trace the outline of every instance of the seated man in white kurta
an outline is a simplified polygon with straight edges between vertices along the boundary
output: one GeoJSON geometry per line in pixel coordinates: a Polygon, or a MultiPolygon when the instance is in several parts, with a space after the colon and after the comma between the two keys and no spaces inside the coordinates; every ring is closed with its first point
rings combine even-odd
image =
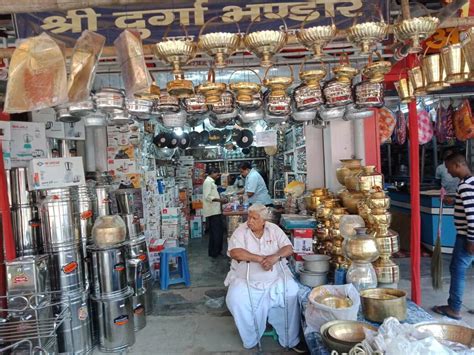
{"type": "Polygon", "coordinates": [[[226,299],[227,306],[232,314],[245,348],[250,349],[257,345],[265,330],[267,321],[271,324],[278,334],[280,346],[294,348],[299,342],[300,311],[297,298],[298,286],[288,268],[286,258],[294,253],[291,243],[286,235],[277,225],[265,221],[268,214],[266,206],[260,205],[254,205],[249,208],[248,221],[237,228],[230,239],[228,247],[228,254],[232,259],[230,270],[224,284],[229,287],[226,299]],[[285,311],[288,316],[288,334],[286,334],[285,311]],[[249,265],[249,286],[247,282],[247,265],[249,265]],[[285,280],[283,271],[286,275],[286,298],[285,295],[285,280]],[[249,292],[251,296],[252,302],[250,302],[249,292]]]}

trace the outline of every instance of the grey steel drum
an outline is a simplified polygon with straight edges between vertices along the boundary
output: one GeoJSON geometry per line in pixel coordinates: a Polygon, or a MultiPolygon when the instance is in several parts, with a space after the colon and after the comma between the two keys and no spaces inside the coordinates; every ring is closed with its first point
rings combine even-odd
{"type": "Polygon", "coordinates": [[[122,213],[121,217],[125,223],[127,231],[127,239],[133,239],[137,237],[140,233],[140,221],[139,217],[133,214],[129,214],[123,215],[122,213]]]}
{"type": "Polygon", "coordinates": [[[53,189],[40,191],[38,195],[38,207],[41,220],[43,244],[45,251],[51,251],[60,248],[80,244],[80,218],[78,202],[78,195],[77,188],[72,187],[67,189],[53,189]]]}
{"type": "Polygon", "coordinates": [[[50,262],[49,265],[51,281],[51,287],[53,291],[65,291],[63,292],[82,290],[85,288],[85,284],[83,263],[82,250],[78,248],[63,248],[49,253],[50,262]]]}
{"type": "Polygon", "coordinates": [[[151,273],[147,275],[144,275],[144,281],[143,279],[145,290],[145,306],[146,314],[149,315],[152,313],[153,309],[153,289],[154,281],[152,276],[151,273]]]}
{"type": "Polygon", "coordinates": [[[97,205],[96,201],[97,197],[91,194],[91,192],[88,186],[80,186],[78,190],[79,194],[78,197],[78,202],[80,218],[81,239],[84,244],[91,240],[92,227],[93,227],[95,219],[97,215],[97,210],[96,212],[97,205]]]}
{"type": "Polygon", "coordinates": [[[143,264],[142,273],[144,275],[150,274],[150,267],[149,262],[148,251],[146,241],[144,234],[138,238],[131,240],[127,242],[128,248],[128,252],[131,258],[135,258],[141,260],[143,264]]]}
{"type": "Polygon", "coordinates": [[[129,289],[113,298],[93,298],[94,307],[97,311],[97,319],[99,326],[99,350],[106,352],[114,352],[126,349],[135,343],[134,320],[132,298],[133,290],[129,289]]]}
{"type": "Polygon", "coordinates": [[[134,329],[136,332],[142,329],[146,326],[146,311],[145,306],[146,308],[145,301],[146,297],[145,296],[146,293],[143,290],[140,294],[132,296],[133,308],[134,325],[134,329]]]}
{"type": "Polygon", "coordinates": [[[38,211],[36,207],[28,205],[19,205],[11,208],[11,214],[12,226],[17,256],[37,255],[42,253],[41,226],[41,222],[38,215],[38,211]]]}
{"type": "Polygon", "coordinates": [[[136,188],[132,188],[128,189],[120,189],[115,191],[115,195],[117,202],[117,206],[119,214],[124,215],[131,214],[135,214],[135,203],[136,199],[139,199],[141,204],[141,190],[136,188]]]}
{"type": "Polygon", "coordinates": [[[101,297],[112,297],[115,295],[123,293],[127,288],[127,271],[126,267],[127,253],[126,244],[120,244],[105,248],[99,248],[94,245],[87,246],[88,259],[92,265],[90,267],[92,276],[91,287],[93,294],[96,298],[101,297]]]}
{"type": "Polygon", "coordinates": [[[74,293],[64,294],[58,302],[55,311],[58,313],[62,311],[69,312],[71,319],[67,318],[60,326],[57,331],[58,351],[62,354],[85,354],[90,352],[93,348],[92,333],[92,316],[88,292],[79,291],[74,293]]]}
{"type": "Polygon", "coordinates": [[[10,184],[11,206],[30,205],[34,204],[34,195],[29,192],[28,181],[28,168],[12,168],[10,172],[10,184]]]}

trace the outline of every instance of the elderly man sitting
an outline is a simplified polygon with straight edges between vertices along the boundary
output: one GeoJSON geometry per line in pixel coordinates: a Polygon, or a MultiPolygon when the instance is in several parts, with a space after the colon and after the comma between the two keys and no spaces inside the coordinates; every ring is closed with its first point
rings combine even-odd
{"type": "Polygon", "coordinates": [[[292,255],[293,249],[290,241],[283,231],[276,225],[266,221],[268,212],[266,207],[262,205],[254,205],[249,208],[248,221],[237,228],[230,239],[228,249],[228,254],[232,259],[231,267],[224,284],[229,287],[226,299],[227,306],[233,316],[244,346],[249,349],[259,344],[266,327],[267,320],[274,328],[278,334],[280,345],[284,347],[296,347],[299,343],[300,310],[297,298],[298,286],[288,268],[286,257],[292,255]]]}

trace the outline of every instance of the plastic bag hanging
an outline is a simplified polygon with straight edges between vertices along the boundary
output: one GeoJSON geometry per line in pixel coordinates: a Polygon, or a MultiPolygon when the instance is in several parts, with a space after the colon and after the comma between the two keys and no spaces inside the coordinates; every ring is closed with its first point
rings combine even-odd
{"type": "Polygon", "coordinates": [[[93,84],[97,65],[103,48],[105,43],[105,37],[96,33],[86,30],[81,35],[75,44],[71,61],[71,67],[68,85],[68,91],[69,103],[76,103],[90,99],[90,94],[93,84]]]}
{"type": "Polygon", "coordinates": [[[152,84],[152,79],[149,73],[145,62],[142,42],[138,31],[127,29],[122,32],[114,42],[114,45],[117,51],[117,56],[121,71],[127,97],[133,97],[135,93],[147,90],[152,84]]]}
{"type": "Polygon", "coordinates": [[[63,104],[68,101],[67,92],[67,76],[64,52],[64,45],[51,37],[45,33],[38,36],[29,38],[22,42],[14,52],[10,62],[9,77],[6,93],[5,106],[5,112],[12,113],[17,113],[38,110],[63,104]]]}

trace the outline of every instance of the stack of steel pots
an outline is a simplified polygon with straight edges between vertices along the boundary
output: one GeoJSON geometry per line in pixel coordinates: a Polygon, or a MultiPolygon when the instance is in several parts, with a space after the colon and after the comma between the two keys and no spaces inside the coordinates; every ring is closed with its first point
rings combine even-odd
{"type": "MultiPolygon", "coordinates": [[[[134,289],[129,286],[127,278],[128,254],[128,247],[125,242],[126,234],[126,229],[122,219],[118,216],[102,216],[97,219],[92,232],[94,244],[87,246],[88,259],[91,263],[92,275],[91,286],[93,303],[99,326],[99,347],[101,351],[111,352],[123,350],[134,344],[135,340],[134,330],[135,326],[133,307],[133,301],[134,289]]],[[[137,258],[136,264],[141,263],[137,258]]]]}
{"type": "Polygon", "coordinates": [[[60,353],[69,353],[80,354],[89,352],[93,349],[91,313],[85,278],[85,268],[83,260],[83,252],[81,246],[81,232],[79,196],[77,187],[45,190],[37,192],[37,201],[42,223],[42,236],[44,251],[49,257],[49,263],[51,286],[52,291],[61,292],[57,304],[58,311],[67,306],[71,312],[71,321],[63,323],[58,331],[58,345],[60,353]]]}
{"type": "Polygon", "coordinates": [[[10,184],[10,198],[12,225],[15,242],[17,256],[37,255],[42,253],[41,228],[37,208],[35,204],[35,195],[29,192],[27,179],[28,173],[27,168],[13,168],[10,172],[9,180],[10,184]]]}
{"type": "Polygon", "coordinates": [[[135,201],[138,197],[141,201],[141,194],[136,192],[140,189],[120,189],[115,192],[115,196],[117,201],[117,207],[120,214],[126,225],[127,231],[128,249],[130,257],[140,259],[143,263],[143,273],[142,271],[145,294],[145,308],[147,314],[151,314],[153,309],[153,295],[152,291],[153,287],[153,278],[150,270],[147,245],[145,236],[141,233],[139,216],[138,218],[136,207],[137,203],[135,201]]]}

